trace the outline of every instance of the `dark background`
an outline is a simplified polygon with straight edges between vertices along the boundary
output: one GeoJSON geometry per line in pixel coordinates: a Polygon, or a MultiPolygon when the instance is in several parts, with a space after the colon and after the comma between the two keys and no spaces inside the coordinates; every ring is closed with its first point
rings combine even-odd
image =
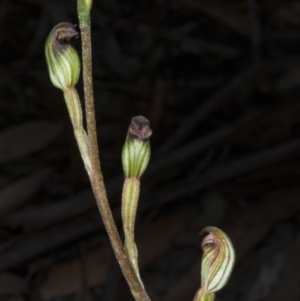
{"type": "MultiPolygon", "coordinates": [[[[152,300],[172,301],[191,300],[199,285],[201,246],[200,230],[209,225],[219,226],[231,237],[237,251],[237,263],[229,283],[217,296],[217,300],[272,301],[283,300],[300,301],[300,233],[299,229],[300,129],[300,2],[284,0],[185,0],[163,1],[94,0],[92,16],[93,68],[101,163],[115,219],[120,226],[120,197],[123,177],[120,155],[131,117],[144,114],[150,121],[153,132],[151,139],[152,157],[146,173],[142,178],[142,189],[137,224],[137,240],[142,277],[152,300]]],[[[43,52],[44,42],[52,27],[63,21],[76,23],[76,1],[2,0],[0,4],[0,279],[0,300],[131,300],[130,294],[117,266],[90,190],[90,186],[79,155],[61,92],[50,84],[43,52]]],[[[80,38],[73,43],[80,50],[80,38]]],[[[80,96],[83,87],[78,83],[80,96]]]]}

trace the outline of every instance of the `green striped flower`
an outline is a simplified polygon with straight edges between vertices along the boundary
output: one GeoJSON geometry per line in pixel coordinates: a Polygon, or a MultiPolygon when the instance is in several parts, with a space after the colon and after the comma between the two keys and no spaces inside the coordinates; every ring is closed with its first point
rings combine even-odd
{"type": "Polygon", "coordinates": [[[69,88],[73,87],[77,84],[80,73],[80,60],[76,50],[69,43],[70,39],[74,37],[77,38],[79,34],[76,30],[74,25],[70,23],[61,23],[53,28],[46,41],[45,48],[45,52],[47,64],[49,72],[50,78],[54,86],[64,91],[69,88]]]}
{"type": "Polygon", "coordinates": [[[207,227],[201,232],[210,232],[204,239],[202,243],[202,248],[204,252],[202,259],[201,276],[201,283],[202,289],[213,293],[223,288],[228,281],[232,271],[235,261],[235,251],[233,247],[232,243],[228,236],[221,230],[215,227],[207,227]]]}
{"type": "Polygon", "coordinates": [[[150,157],[150,145],[149,138],[152,133],[148,119],[142,116],[139,116],[132,118],[131,123],[129,127],[126,140],[123,149],[122,153],[122,157],[123,169],[126,177],[133,177],[140,178],[144,172],[148,164],[150,157]]]}

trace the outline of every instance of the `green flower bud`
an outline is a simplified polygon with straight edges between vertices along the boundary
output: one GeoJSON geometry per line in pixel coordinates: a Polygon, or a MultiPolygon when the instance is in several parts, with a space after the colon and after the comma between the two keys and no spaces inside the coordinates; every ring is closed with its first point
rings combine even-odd
{"type": "Polygon", "coordinates": [[[150,145],[149,138],[152,134],[152,133],[148,119],[142,116],[139,116],[132,118],[131,123],[129,127],[127,137],[123,149],[122,153],[122,157],[123,169],[126,177],[133,177],[140,178],[144,172],[148,164],[150,157],[150,145]]]}
{"type": "Polygon", "coordinates": [[[75,28],[75,26],[70,23],[61,23],[53,28],[46,41],[45,48],[45,52],[47,64],[51,80],[54,86],[62,90],[65,90],[69,88],[73,87],[77,84],[80,73],[80,61],[79,57],[75,48],[70,45],[69,40],[74,37],[77,38],[79,34],[78,33],[75,28]]]}
{"type": "Polygon", "coordinates": [[[201,285],[203,290],[213,293],[223,288],[228,281],[232,271],[235,261],[235,251],[233,247],[232,243],[229,238],[224,232],[219,229],[215,227],[206,227],[203,231],[210,232],[204,239],[202,243],[202,248],[204,252],[202,259],[201,276],[201,285]]]}

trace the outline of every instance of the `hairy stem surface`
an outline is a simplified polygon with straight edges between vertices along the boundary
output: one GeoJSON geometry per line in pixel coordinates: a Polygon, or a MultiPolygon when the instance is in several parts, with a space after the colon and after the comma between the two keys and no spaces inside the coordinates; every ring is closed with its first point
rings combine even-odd
{"type": "Polygon", "coordinates": [[[85,105],[87,124],[87,128],[89,143],[89,150],[92,168],[88,173],[99,210],[101,215],[111,243],[117,259],[120,265],[122,271],[128,283],[132,293],[137,301],[150,301],[150,299],[145,291],[136,274],[134,269],[129,260],[125,252],[114,221],[107,197],[101,170],[98,152],[98,148],[94,102],[92,78],[91,42],[90,27],[89,20],[82,20],[80,17],[80,24],[82,43],[83,76],[85,100],[85,105]]]}

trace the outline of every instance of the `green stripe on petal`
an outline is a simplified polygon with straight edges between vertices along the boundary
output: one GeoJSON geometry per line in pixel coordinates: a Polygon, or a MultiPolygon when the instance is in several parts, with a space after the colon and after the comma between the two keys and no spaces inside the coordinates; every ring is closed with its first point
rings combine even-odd
{"type": "Polygon", "coordinates": [[[123,147],[122,156],[122,161],[124,173],[126,177],[133,177],[140,178],[144,172],[149,162],[150,156],[150,146],[149,137],[151,136],[152,132],[150,128],[149,122],[144,116],[138,116],[133,118],[129,127],[127,137],[125,143],[123,147]]]}
{"type": "Polygon", "coordinates": [[[65,90],[75,86],[78,81],[80,73],[80,60],[77,52],[75,48],[71,46],[69,42],[71,38],[78,37],[78,33],[76,30],[74,25],[70,23],[61,23],[53,28],[46,41],[45,48],[45,52],[46,60],[51,81],[54,86],[62,90],[65,90]]]}

